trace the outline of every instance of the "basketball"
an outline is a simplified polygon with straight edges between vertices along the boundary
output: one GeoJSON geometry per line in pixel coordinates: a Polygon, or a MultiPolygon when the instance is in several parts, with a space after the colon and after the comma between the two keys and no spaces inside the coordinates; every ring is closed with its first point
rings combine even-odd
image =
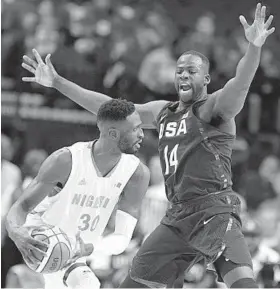
{"type": "Polygon", "coordinates": [[[47,256],[42,257],[38,252],[32,252],[33,256],[41,262],[37,265],[31,264],[26,263],[31,269],[37,272],[47,274],[56,272],[62,269],[65,264],[70,258],[72,249],[70,241],[67,235],[59,228],[55,226],[50,226],[46,225],[39,228],[34,229],[31,234],[33,238],[41,241],[46,243],[50,246],[47,251],[47,256]]]}

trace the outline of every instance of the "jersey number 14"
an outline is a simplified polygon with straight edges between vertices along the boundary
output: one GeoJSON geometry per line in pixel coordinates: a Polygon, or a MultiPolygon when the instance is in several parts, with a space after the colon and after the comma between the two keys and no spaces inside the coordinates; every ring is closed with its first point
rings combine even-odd
{"type": "Polygon", "coordinates": [[[168,145],[165,146],[164,151],[165,169],[165,175],[168,175],[170,172],[170,168],[173,167],[174,167],[174,169],[173,174],[176,171],[178,163],[177,152],[179,144],[176,144],[172,150],[171,150],[168,158],[168,152],[169,148],[168,145]]]}

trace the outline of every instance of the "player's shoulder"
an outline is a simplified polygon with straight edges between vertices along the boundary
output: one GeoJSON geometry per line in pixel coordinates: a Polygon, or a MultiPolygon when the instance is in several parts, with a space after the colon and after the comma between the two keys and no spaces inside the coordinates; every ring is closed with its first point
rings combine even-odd
{"type": "Polygon", "coordinates": [[[202,101],[202,106],[208,106],[208,108],[211,107],[213,108],[215,104],[215,102],[216,102],[221,90],[217,90],[212,93],[207,94],[207,97],[205,101],[202,101]]]}
{"type": "Polygon", "coordinates": [[[168,109],[172,109],[177,106],[179,102],[177,101],[165,101],[165,103],[162,107],[158,114],[156,119],[156,123],[160,123],[164,118],[168,117],[168,109]]]}
{"type": "Polygon", "coordinates": [[[65,148],[68,149],[70,151],[76,150],[80,151],[86,149],[91,149],[92,147],[93,141],[88,141],[90,142],[77,142],[68,147],[65,148]]]}
{"type": "Polygon", "coordinates": [[[169,101],[163,100],[155,100],[142,104],[135,104],[136,109],[138,112],[147,111],[151,111],[156,115],[165,105],[169,103],[169,101]]]}
{"type": "Polygon", "coordinates": [[[48,161],[53,164],[58,165],[56,164],[66,165],[70,163],[71,165],[72,161],[72,158],[70,150],[66,147],[64,147],[55,151],[48,157],[48,161]]]}
{"type": "Polygon", "coordinates": [[[39,173],[37,177],[37,179],[44,179],[44,181],[57,179],[62,183],[67,180],[71,171],[72,165],[72,159],[71,152],[66,148],[61,148],[52,153],[44,162],[41,167],[39,173]]]}
{"type": "Polygon", "coordinates": [[[140,182],[146,180],[150,180],[150,172],[148,168],[145,164],[140,161],[134,173],[131,178],[131,181],[140,182]]]}
{"type": "Polygon", "coordinates": [[[234,119],[228,120],[224,120],[221,114],[216,112],[215,108],[220,94],[222,90],[221,89],[207,95],[207,98],[197,102],[196,105],[198,106],[197,109],[198,114],[199,118],[206,122],[212,124],[210,125],[218,126],[223,125],[221,126],[227,125],[231,125],[231,126],[235,124],[234,119]]]}

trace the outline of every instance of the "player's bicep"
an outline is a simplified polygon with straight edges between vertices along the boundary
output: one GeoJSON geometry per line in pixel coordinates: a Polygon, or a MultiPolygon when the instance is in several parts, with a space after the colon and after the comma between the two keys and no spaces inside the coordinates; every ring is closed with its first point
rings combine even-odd
{"type": "Polygon", "coordinates": [[[228,81],[224,87],[216,93],[215,103],[214,107],[214,111],[215,115],[219,115],[225,120],[229,120],[233,118],[240,112],[244,105],[249,88],[248,86],[241,85],[241,84],[237,78],[232,78],[232,79],[228,81]]]}
{"type": "Polygon", "coordinates": [[[157,101],[153,101],[143,104],[135,104],[136,109],[140,116],[142,123],[142,128],[145,129],[154,129],[157,127],[156,122],[158,115],[163,108],[168,102],[164,100],[161,100],[157,101]]]}
{"type": "Polygon", "coordinates": [[[140,207],[141,209],[141,204],[144,197],[148,188],[149,183],[150,179],[150,173],[148,169],[144,164],[140,163],[137,169],[132,177],[125,187],[121,198],[118,205],[118,209],[123,211],[131,215],[136,218],[138,218],[140,207]]]}
{"type": "Polygon", "coordinates": [[[62,149],[55,152],[46,159],[42,165],[37,175],[34,179],[24,191],[17,201],[17,205],[21,205],[25,211],[29,212],[35,207],[49,194],[54,190],[58,183],[65,184],[70,174],[71,170],[72,163],[71,154],[68,149],[62,149]]]}

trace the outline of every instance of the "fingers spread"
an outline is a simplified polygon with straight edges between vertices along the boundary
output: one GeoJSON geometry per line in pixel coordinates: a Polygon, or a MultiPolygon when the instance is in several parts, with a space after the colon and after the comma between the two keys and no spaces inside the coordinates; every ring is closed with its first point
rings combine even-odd
{"type": "Polygon", "coordinates": [[[270,15],[266,22],[264,26],[266,30],[269,26],[270,26],[272,22],[274,17],[272,16],[274,15],[270,15]]]}
{"type": "Polygon", "coordinates": [[[261,12],[261,17],[260,15],[261,21],[265,22],[263,21],[265,21],[266,10],[266,6],[262,6],[261,10],[260,14],[261,12]]]}
{"type": "Polygon", "coordinates": [[[38,262],[28,254],[27,253],[24,257],[25,260],[29,263],[34,265],[38,262]]]}
{"type": "Polygon", "coordinates": [[[40,55],[37,51],[36,49],[32,49],[32,51],[39,65],[42,64],[40,65],[44,64],[44,63],[40,55]]]}
{"type": "Polygon", "coordinates": [[[23,252],[22,253],[23,258],[28,264],[35,265],[39,263],[37,262],[41,262],[35,258],[32,254],[30,250],[28,250],[23,252]]]}
{"type": "Polygon", "coordinates": [[[240,21],[244,28],[245,29],[246,29],[250,26],[247,22],[247,21],[243,15],[242,14],[239,18],[240,21]]]}
{"type": "Polygon", "coordinates": [[[36,247],[33,247],[31,250],[32,253],[34,254],[35,251],[38,255],[38,252],[42,257],[42,258],[48,255],[47,254],[47,253],[43,251],[36,247]]]}
{"type": "Polygon", "coordinates": [[[36,248],[37,252],[38,251],[44,250],[41,252],[43,252],[47,251],[48,247],[48,244],[44,242],[37,240],[33,239],[31,243],[32,245],[32,249],[35,248],[36,248]]]}
{"type": "Polygon", "coordinates": [[[30,72],[34,74],[35,74],[35,69],[32,67],[24,63],[22,63],[22,67],[24,68],[30,72]]]}
{"type": "Polygon", "coordinates": [[[258,3],[256,8],[255,15],[255,20],[260,20],[261,16],[261,3],[258,3]]]}
{"type": "Polygon", "coordinates": [[[22,77],[22,81],[27,82],[36,82],[36,78],[34,77],[22,77]]]}
{"type": "Polygon", "coordinates": [[[25,55],[24,54],[23,58],[25,62],[26,62],[32,66],[36,69],[38,65],[34,60],[29,57],[25,55]]]}
{"type": "Polygon", "coordinates": [[[45,61],[48,66],[52,66],[51,59],[50,61],[51,54],[48,54],[45,59],[45,61]]]}
{"type": "Polygon", "coordinates": [[[272,27],[272,28],[266,31],[266,36],[268,36],[272,34],[275,30],[275,27],[272,27]]]}

